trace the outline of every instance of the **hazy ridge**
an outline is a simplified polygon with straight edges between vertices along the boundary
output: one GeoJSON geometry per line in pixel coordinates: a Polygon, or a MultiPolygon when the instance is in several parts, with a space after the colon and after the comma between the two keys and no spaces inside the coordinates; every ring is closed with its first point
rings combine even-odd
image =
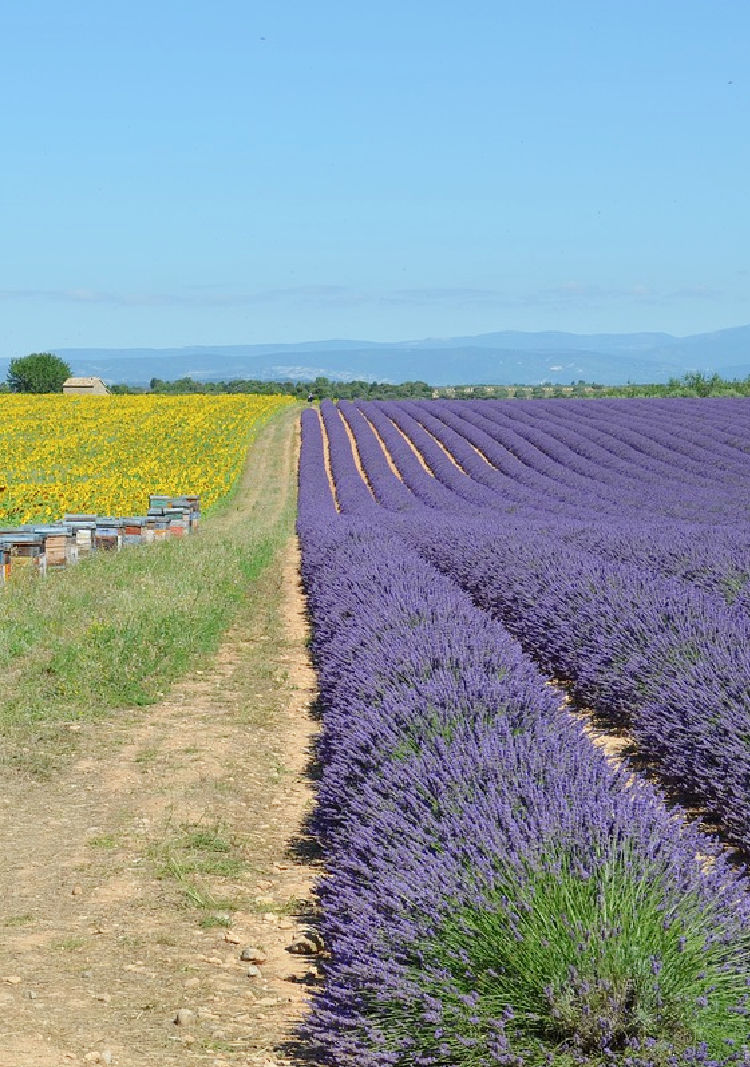
{"type": "MultiPolygon", "coordinates": [[[[419,379],[437,385],[461,384],[533,384],[544,381],[565,384],[582,379],[608,385],[636,382],[664,382],[670,377],[697,370],[730,378],[750,376],[750,325],[684,337],[660,333],[582,334],[550,331],[538,332],[503,331],[467,337],[433,338],[399,342],[377,342],[339,339],[291,344],[192,346],[177,348],[59,348],[54,351],[69,362],[75,375],[101,375],[107,382],[146,383],[153,377],[174,379],[186,376],[206,380],[239,378],[311,380],[320,375],[335,380],[359,379],[396,382],[419,379]]],[[[0,375],[5,376],[9,359],[0,359],[0,375]]]]}

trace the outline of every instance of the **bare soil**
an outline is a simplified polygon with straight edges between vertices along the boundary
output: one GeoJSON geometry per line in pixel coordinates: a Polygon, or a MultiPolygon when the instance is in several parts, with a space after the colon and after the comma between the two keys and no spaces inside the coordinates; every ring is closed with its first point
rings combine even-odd
{"type": "MultiPolygon", "coordinates": [[[[4,859],[0,873],[0,1067],[59,1067],[67,1064],[110,1063],[122,1066],[286,1064],[284,1047],[317,980],[314,957],[291,955],[286,949],[305,927],[313,908],[312,886],[319,869],[304,829],[313,799],[309,769],[315,730],[311,709],[315,695],[295,537],[289,535],[280,561],[253,583],[246,605],[212,661],[172,688],[157,706],[120,712],[92,723],[70,723],[75,755],[65,755],[51,780],[39,780],[0,767],[0,835],[4,859]],[[258,974],[247,974],[253,963],[239,960],[244,945],[260,948],[258,974]]],[[[291,412],[263,431],[229,514],[219,521],[236,522],[264,501],[279,512],[293,492],[297,443],[296,416],[291,412]]]]}

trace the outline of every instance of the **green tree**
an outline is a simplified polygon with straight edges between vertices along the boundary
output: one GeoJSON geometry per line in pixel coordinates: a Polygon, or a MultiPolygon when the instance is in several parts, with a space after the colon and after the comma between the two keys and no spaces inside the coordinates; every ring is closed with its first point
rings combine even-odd
{"type": "Polygon", "coordinates": [[[7,378],[11,391],[29,393],[53,393],[62,391],[63,383],[71,374],[70,367],[65,361],[51,353],[33,353],[27,356],[15,359],[10,362],[7,378]]]}

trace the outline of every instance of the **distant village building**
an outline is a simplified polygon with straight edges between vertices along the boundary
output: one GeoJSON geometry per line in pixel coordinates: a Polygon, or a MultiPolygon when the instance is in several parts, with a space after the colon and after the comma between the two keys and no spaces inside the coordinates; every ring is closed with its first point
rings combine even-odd
{"type": "Polygon", "coordinates": [[[67,395],[109,395],[109,390],[100,377],[70,377],[63,383],[63,393],[67,395]]]}

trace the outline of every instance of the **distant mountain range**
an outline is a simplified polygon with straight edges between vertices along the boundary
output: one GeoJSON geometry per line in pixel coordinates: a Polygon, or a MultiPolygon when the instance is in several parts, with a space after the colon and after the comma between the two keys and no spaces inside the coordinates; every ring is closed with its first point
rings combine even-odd
{"type": "MultiPolygon", "coordinates": [[[[664,333],[598,334],[505,331],[468,337],[437,338],[400,342],[378,342],[338,340],[274,345],[197,346],[157,349],[55,349],[56,353],[67,361],[76,375],[98,375],[109,383],[146,384],[154,377],[171,380],[187,376],[201,380],[243,378],[311,381],[319,375],[334,380],[402,381],[419,379],[434,385],[469,384],[568,384],[581,379],[611,385],[633,382],[662,382],[690,371],[715,372],[728,379],[750,376],[750,325],[685,337],[677,337],[664,333]]],[[[5,376],[9,359],[0,359],[0,378],[5,376]]]]}

